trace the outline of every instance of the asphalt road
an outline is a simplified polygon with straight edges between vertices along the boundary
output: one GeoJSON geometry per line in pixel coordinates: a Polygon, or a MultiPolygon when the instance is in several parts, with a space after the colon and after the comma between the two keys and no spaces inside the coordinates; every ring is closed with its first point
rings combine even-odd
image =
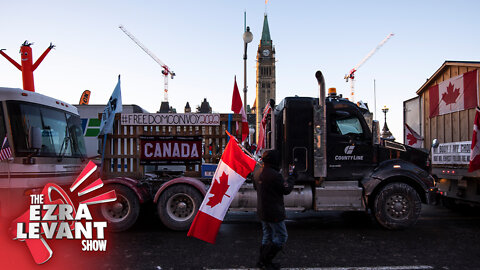
{"type": "MultiPolygon", "coordinates": [[[[351,212],[322,212],[292,213],[288,215],[287,224],[289,239],[284,253],[277,257],[283,268],[306,269],[310,268],[323,269],[480,269],[480,210],[469,208],[462,211],[454,211],[438,206],[423,205],[421,217],[413,228],[401,231],[390,231],[380,228],[365,213],[351,212]]],[[[261,227],[254,213],[229,213],[223,223],[214,245],[186,236],[186,232],[174,232],[163,227],[156,216],[144,213],[140,221],[129,231],[112,235],[109,241],[108,251],[97,266],[103,269],[223,269],[253,268],[258,255],[258,248],[261,237],[261,227]]]]}

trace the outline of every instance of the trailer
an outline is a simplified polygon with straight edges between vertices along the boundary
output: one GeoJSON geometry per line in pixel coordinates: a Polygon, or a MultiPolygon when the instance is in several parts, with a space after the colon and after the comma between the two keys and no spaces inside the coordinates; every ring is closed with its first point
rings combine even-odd
{"type": "Polygon", "coordinates": [[[479,81],[478,74],[480,67],[480,62],[454,61],[445,61],[441,66],[417,91],[417,97],[408,101],[404,102],[405,124],[415,122],[418,127],[417,131],[424,139],[423,147],[431,151],[432,174],[435,178],[440,199],[445,205],[450,206],[459,203],[480,206],[480,171],[468,172],[468,166],[470,159],[470,153],[475,115],[475,108],[478,104],[479,93],[478,89],[479,81]],[[417,105],[412,107],[412,101],[417,105]]]}

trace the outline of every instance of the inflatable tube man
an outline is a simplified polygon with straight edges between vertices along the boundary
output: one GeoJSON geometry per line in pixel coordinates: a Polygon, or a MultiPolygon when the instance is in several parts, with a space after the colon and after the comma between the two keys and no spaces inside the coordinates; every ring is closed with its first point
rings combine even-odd
{"type": "Polygon", "coordinates": [[[7,55],[3,52],[4,48],[0,50],[0,54],[2,55],[16,67],[22,72],[23,84],[23,89],[30,91],[35,92],[34,86],[34,82],[33,73],[46,56],[55,45],[50,44],[46,51],[39,57],[35,63],[33,63],[33,59],[32,50],[30,46],[34,43],[30,43],[26,40],[22,45],[20,50],[21,58],[21,65],[7,55]]]}

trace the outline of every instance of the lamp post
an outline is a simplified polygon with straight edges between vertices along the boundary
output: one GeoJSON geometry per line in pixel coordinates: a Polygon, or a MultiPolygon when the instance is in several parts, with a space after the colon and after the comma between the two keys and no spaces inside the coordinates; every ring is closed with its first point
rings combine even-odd
{"type": "Polygon", "coordinates": [[[243,56],[244,62],[244,105],[244,110],[246,114],[247,112],[247,65],[247,44],[251,42],[253,39],[253,35],[250,31],[250,27],[248,26],[247,25],[246,30],[243,35],[244,45],[244,58],[243,56]]]}
{"type": "Polygon", "coordinates": [[[382,112],[383,112],[385,116],[384,117],[385,125],[386,123],[386,115],[389,110],[389,109],[385,104],[383,108],[382,107],[382,112]]]}
{"type": "Polygon", "coordinates": [[[395,139],[393,135],[390,131],[387,124],[386,119],[386,115],[389,110],[389,108],[385,106],[382,109],[382,111],[384,114],[385,115],[384,118],[385,121],[384,126],[382,130],[382,134],[381,136],[382,138],[387,140],[394,141],[395,139]]]}

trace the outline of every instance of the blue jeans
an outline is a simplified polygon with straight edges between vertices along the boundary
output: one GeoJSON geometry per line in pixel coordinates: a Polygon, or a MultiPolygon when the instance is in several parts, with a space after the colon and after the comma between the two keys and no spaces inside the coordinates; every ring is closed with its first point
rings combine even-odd
{"type": "Polygon", "coordinates": [[[262,243],[264,245],[270,243],[270,242],[276,244],[274,245],[282,246],[286,243],[288,236],[287,230],[286,228],[285,221],[277,222],[269,222],[261,221],[263,234],[262,243]]]}

